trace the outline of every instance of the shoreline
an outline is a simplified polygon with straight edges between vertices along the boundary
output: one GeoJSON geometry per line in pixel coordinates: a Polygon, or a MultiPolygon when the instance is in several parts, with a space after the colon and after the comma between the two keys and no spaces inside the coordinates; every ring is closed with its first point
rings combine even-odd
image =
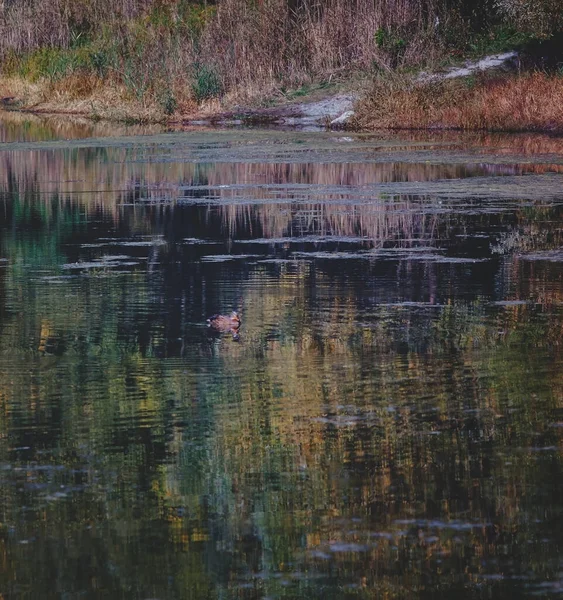
{"type": "MultiPolygon", "coordinates": [[[[351,112],[354,103],[360,99],[357,77],[351,77],[347,82],[330,85],[328,90],[322,83],[312,85],[304,94],[298,89],[293,95],[301,97],[298,101],[273,92],[269,97],[255,97],[243,102],[237,102],[227,95],[224,99],[212,99],[198,104],[194,102],[186,104],[171,114],[167,114],[155,103],[139,102],[128,97],[123,89],[117,88],[110,83],[101,86],[89,97],[71,98],[59,93],[52,93],[49,81],[30,84],[27,80],[0,77],[0,112],[41,115],[66,115],[98,121],[102,120],[124,124],[159,124],[175,126],[263,125],[282,126],[323,126],[347,112],[351,112]]],[[[361,85],[366,88],[368,83],[364,80],[361,85]]]]}
{"type": "Polygon", "coordinates": [[[104,102],[104,95],[110,96],[109,89],[101,89],[97,97],[70,100],[60,96],[44,97],[45,89],[41,90],[42,100],[29,94],[30,83],[0,78],[0,113],[14,113],[24,115],[74,117],[95,122],[103,121],[127,125],[161,125],[173,127],[215,127],[260,126],[331,129],[364,132],[383,130],[392,131],[473,131],[478,132],[563,134],[563,76],[532,71],[524,73],[492,71],[466,75],[457,78],[435,74],[423,80],[423,73],[411,78],[395,76],[374,81],[370,90],[367,78],[360,87],[357,78],[330,94],[316,92],[304,95],[298,101],[279,99],[270,106],[237,105],[216,101],[190,106],[187,111],[166,115],[149,105],[127,100],[104,102]],[[10,93],[14,88],[28,93],[10,93]]]}

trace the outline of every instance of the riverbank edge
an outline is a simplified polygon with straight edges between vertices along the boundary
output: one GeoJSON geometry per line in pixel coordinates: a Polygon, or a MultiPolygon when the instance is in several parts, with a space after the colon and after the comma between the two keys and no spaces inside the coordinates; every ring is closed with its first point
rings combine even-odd
{"type": "MultiPolygon", "coordinates": [[[[271,106],[230,106],[218,100],[181,107],[174,114],[166,115],[159,106],[138,102],[126,97],[122,90],[99,87],[95,94],[82,98],[66,98],[64,93],[49,94],[49,82],[31,83],[21,79],[0,78],[0,110],[39,115],[65,115],[128,124],[164,124],[173,127],[202,126],[311,126],[359,131],[388,130],[450,130],[563,133],[563,75],[535,71],[523,72],[515,68],[506,69],[506,57],[515,65],[514,52],[503,56],[502,70],[499,61],[489,69],[468,70],[466,64],[442,73],[409,75],[387,74],[374,80],[364,76],[361,81],[356,74],[340,84],[338,90],[302,94],[297,102],[278,97],[270,100],[271,106]]],[[[484,57],[480,62],[487,61],[495,57],[484,57]]]]}
{"type": "Polygon", "coordinates": [[[328,85],[324,82],[311,83],[307,88],[283,94],[272,91],[267,95],[257,96],[241,103],[228,96],[221,99],[210,99],[201,103],[191,102],[178,107],[173,114],[168,114],[155,102],[141,102],[131,98],[125,89],[113,86],[110,82],[97,86],[93,92],[83,98],[66,95],[60,82],[54,88],[51,82],[45,80],[33,83],[20,78],[0,77],[0,110],[35,115],[63,115],[128,124],[164,124],[172,126],[221,126],[252,125],[323,126],[329,124],[332,119],[352,110],[354,104],[368,88],[369,79],[354,73],[346,79],[328,85]]]}

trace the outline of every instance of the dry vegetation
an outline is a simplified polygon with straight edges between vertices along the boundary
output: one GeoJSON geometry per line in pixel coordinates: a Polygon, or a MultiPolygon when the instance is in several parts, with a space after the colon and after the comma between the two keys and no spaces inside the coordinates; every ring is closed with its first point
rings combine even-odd
{"type": "MultiPolygon", "coordinates": [[[[244,101],[257,103],[287,97],[288,90],[306,90],[310,83],[344,81],[353,73],[379,78],[391,93],[396,89],[389,74],[440,63],[453,49],[461,56],[469,47],[477,48],[496,26],[547,37],[563,23],[558,0],[539,0],[531,7],[515,0],[377,0],[222,0],[197,2],[188,0],[64,0],[13,0],[0,4],[0,96],[16,99],[15,105],[49,111],[58,110],[103,117],[149,121],[177,119],[195,112],[213,112],[244,101]]],[[[415,90],[401,96],[406,110],[414,101],[409,95],[428,95],[430,90],[415,90]]]]}
{"type": "Polygon", "coordinates": [[[0,91],[4,97],[16,96],[27,106],[47,103],[46,110],[54,103],[76,111],[105,115],[127,104],[134,112],[163,118],[190,113],[198,106],[215,110],[217,97],[229,102],[283,95],[288,88],[297,88],[315,81],[332,80],[349,75],[350,70],[373,71],[420,63],[420,56],[439,56],[444,48],[436,29],[436,21],[463,23],[447,11],[448,0],[388,0],[378,3],[368,0],[330,0],[320,3],[304,0],[220,0],[216,4],[190,2],[183,0],[124,0],[117,4],[104,0],[79,1],[55,0],[52,4],[31,0],[6,4],[0,10],[0,55],[4,79],[0,91]]]}
{"type": "Polygon", "coordinates": [[[407,83],[403,80],[378,82],[368,96],[359,104],[356,125],[367,129],[388,128],[438,128],[482,130],[527,131],[541,130],[563,132],[563,77],[551,76],[537,71],[510,77],[492,78],[486,77],[437,83],[407,83]]]}

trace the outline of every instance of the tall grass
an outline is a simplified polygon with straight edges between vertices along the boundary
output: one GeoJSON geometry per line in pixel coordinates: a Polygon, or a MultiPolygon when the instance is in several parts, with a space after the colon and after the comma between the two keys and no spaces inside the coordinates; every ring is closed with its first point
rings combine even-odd
{"type": "Polygon", "coordinates": [[[58,80],[77,72],[91,74],[123,85],[137,98],[153,97],[157,90],[167,88],[174,97],[191,95],[200,100],[234,89],[272,88],[283,81],[285,85],[298,85],[319,77],[330,77],[353,69],[374,70],[419,63],[422,56],[426,59],[440,52],[445,24],[451,25],[458,18],[450,0],[332,0],[219,0],[215,5],[177,0],[55,0],[47,3],[41,0],[0,4],[0,56],[4,72],[37,80],[43,78],[58,80]]]}
{"type": "MultiPolygon", "coordinates": [[[[158,114],[169,115],[194,104],[191,81],[198,81],[193,67],[198,61],[198,43],[203,31],[215,10],[210,6],[192,4],[182,0],[170,2],[154,0],[123,0],[117,3],[107,0],[78,1],[56,0],[51,4],[31,0],[27,3],[8,4],[0,8],[0,58],[3,75],[42,84],[40,101],[53,98],[53,93],[68,100],[83,99],[93,95],[99,100],[99,90],[104,89],[105,101],[117,105],[129,102],[140,106],[143,111],[152,111],[152,118],[158,114]]],[[[220,86],[215,86],[214,93],[218,93],[220,86]]]]}
{"type": "Polygon", "coordinates": [[[551,76],[541,72],[532,72],[513,77],[502,77],[492,78],[484,76],[475,79],[414,84],[399,80],[378,82],[358,107],[357,123],[360,127],[369,129],[386,128],[408,129],[413,128],[439,128],[502,131],[546,131],[563,132],[563,77],[551,76]]]}
{"type": "Polygon", "coordinates": [[[548,36],[555,32],[561,32],[563,29],[563,7],[560,0],[535,0],[531,1],[513,0],[495,0],[495,6],[502,16],[519,27],[535,33],[540,36],[548,36]]]}
{"type": "MultiPolygon", "coordinates": [[[[197,2],[186,0],[23,0],[0,3],[0,60],[3,73],[34,81],[46,81],[60,93],[74,87],[74,96],[83,96],[101,87],[114,89],[121,100],[128,98],[145,106],[156,106],[165,114],[181,111],[193,102],[204,102],[226,93],[242,96],[267,94],[276,89],[302,85],[316,79],[330,79],[348,75],[353,70],[374,73],[416,66],[441,59],[454,46],[463,47],[476,32],[485,30],[500,19],[523,23],[523,17],[512,10],[515,0],[300,0],[222,0],[197,2]]],[[[537,21],[543,24],[553,0],[540,0],[537,21]]]]}
{"type": "Polygon", "coordinates": [[[218,4],[216,17],[206,31],[202,45],[202,54],[215,64],[224,78],[227,87],[244,86],[257,81],[274,83],[283,78],[290,83],[301,83],[312,77],[328,76],[345,72],[350,69],[387,69],[400,63],[406,65],[419,63],[424,49],[427,53],[424,58],[440,49],[440,41],[436,24],[445,13],[445,4],[437,0],[384,0],[378,3],[371,0],[327,0],[323,2],[289,2],[285,0],[264,0],[257,5],[244,0],[224,0],[218,4]],[[398,57],[397,47],[402,50],[398,57]]]}

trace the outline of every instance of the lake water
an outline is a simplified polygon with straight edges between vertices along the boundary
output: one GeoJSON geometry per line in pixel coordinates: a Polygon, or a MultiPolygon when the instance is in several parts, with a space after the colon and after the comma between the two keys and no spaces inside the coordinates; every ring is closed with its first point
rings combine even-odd
{"type": "Polygon", "coordinates": [[[563,591],[563,139],[535,136],[392,134],[379,135],[251,130],[171,132],[13,119],[0,125],[0,590],[1,598],[248,599],[486,598],[557,597],[563,591]],[[233,310],[242,316],[240,332],[215,333],[207,327],[206,317],[233,310]]]}

